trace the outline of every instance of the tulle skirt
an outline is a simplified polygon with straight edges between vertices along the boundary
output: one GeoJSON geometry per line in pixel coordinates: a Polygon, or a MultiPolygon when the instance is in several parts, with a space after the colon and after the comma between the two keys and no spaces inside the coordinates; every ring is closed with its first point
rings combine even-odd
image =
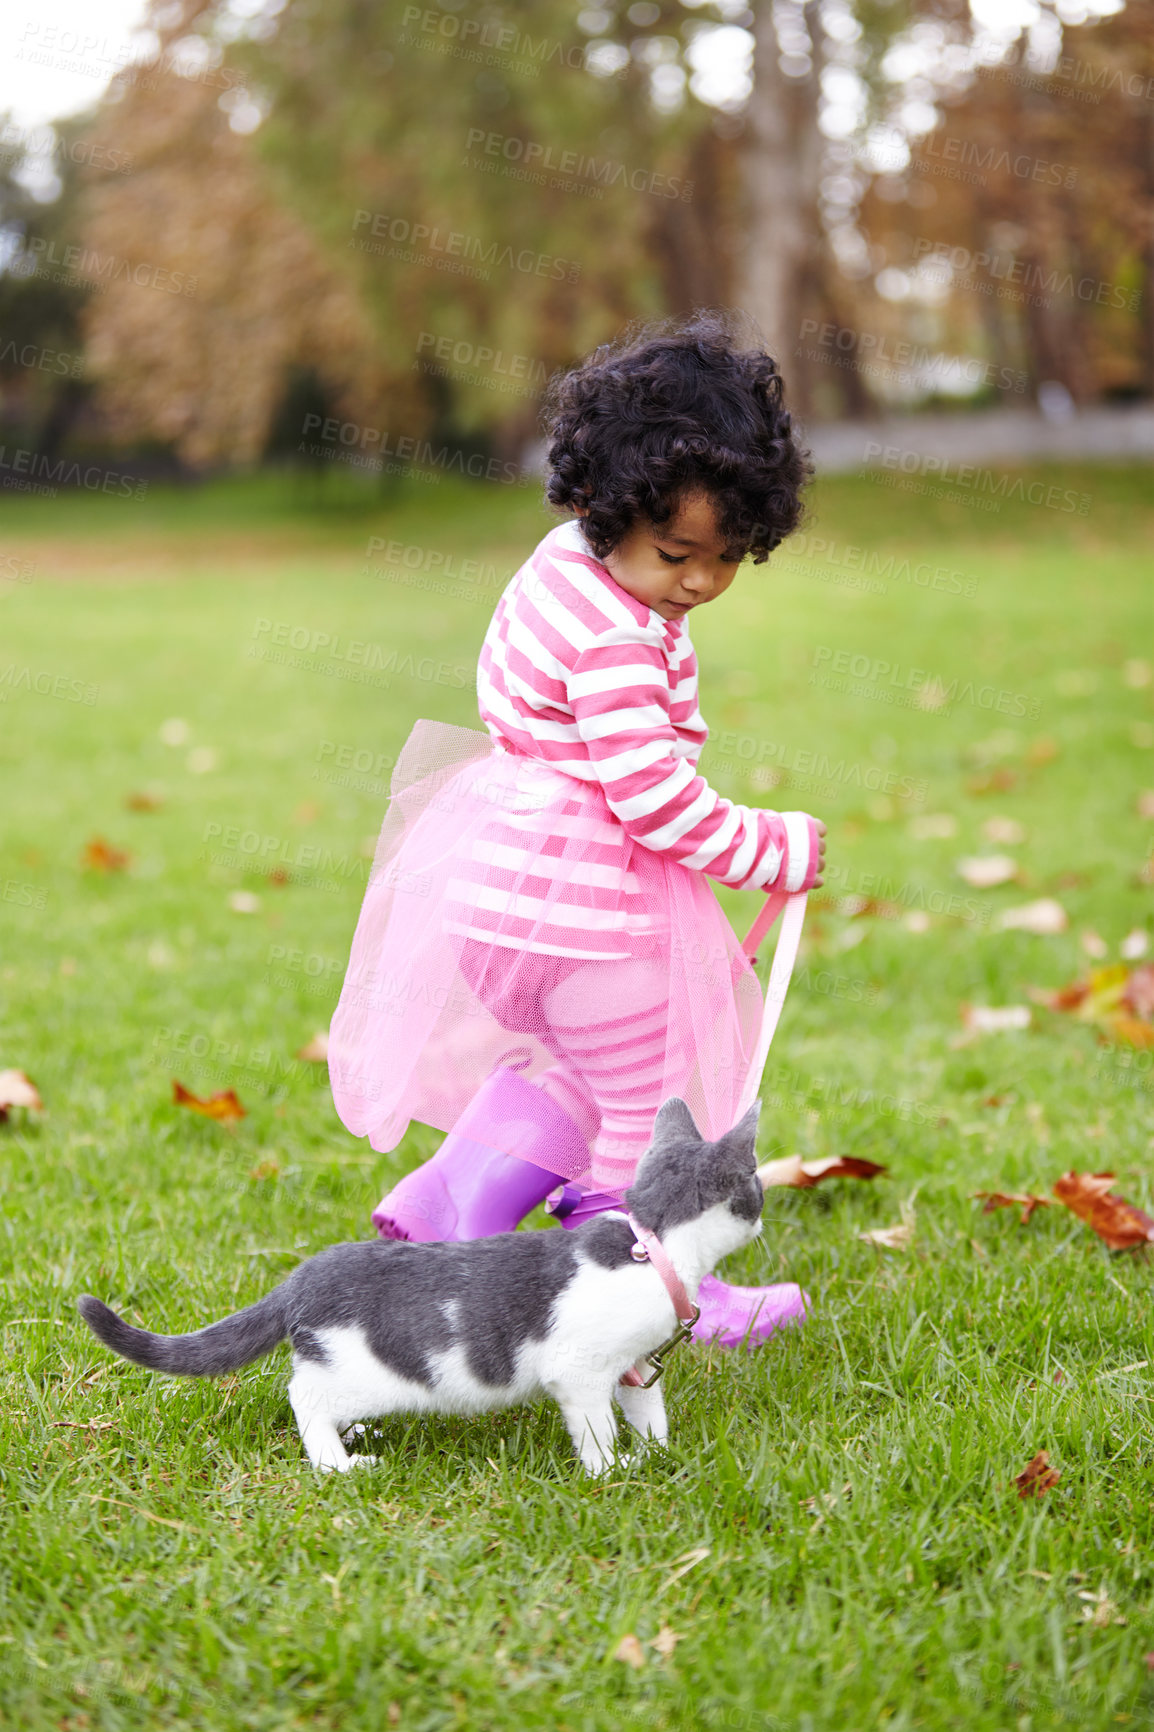
{"type": "Polygon", "coordinates": [[[330,1037],[330,1071],[335,1105],[346,1127],[382,1152],[396,1147],[412,1119],[448,1131],[494,1068],[506,1065],[545,1088],[574,1118],[590,1147],[589,1165],[563,1176],[602,1188],[623,1188],[647,1144],[658,1105],[672,1094],[686,1099],[704,1136],[717,1138],[734,1123],[762,1023],[762,988],[704,876],[632,841],[610,810],[600,788],[498,746],[484,733],[421,720],[401,754],[330,1037]]]}

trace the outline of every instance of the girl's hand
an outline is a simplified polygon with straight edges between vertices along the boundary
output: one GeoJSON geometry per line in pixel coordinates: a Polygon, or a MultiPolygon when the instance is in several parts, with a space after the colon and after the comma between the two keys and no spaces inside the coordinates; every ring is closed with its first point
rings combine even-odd
{"type": "Polygon", "coordinates": [[[814,820],[819,837],[818,862],[818,869],[812,887],[817,888],[823,886],[824,878],[826,843],[825,845],[826,826],[823,822],[814,820]]]}

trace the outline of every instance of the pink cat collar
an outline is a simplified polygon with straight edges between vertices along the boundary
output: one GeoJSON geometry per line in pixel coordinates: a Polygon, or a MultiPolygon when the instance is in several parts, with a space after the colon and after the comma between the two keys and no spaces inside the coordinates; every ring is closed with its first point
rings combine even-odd
{"type": "Polygon", "coordinates": [[[692,1329],[700,1317],[700,1309],[690,1301],[685,1288],[657,1235],[639,1224],[633,1214],[626,1216],[636,1239],[631,1253],[635,1261],[651,1263],[663,1282],[674,1308],[677,1324],[674,1334],[645,1356],[654,1367],[649,1379],[643,1379],[635,1366],[631,1366],[621,1377],[620,1382],[627,1387],[648,1388],[660,1378],[664,1369],[664,1354],[690,1337],[692,1329]]]}
{"type": "Polygon", "coordinates": [[[691,1325],[697,1320],[698,1310],[689,1299],[686,1290],[669,1257],[656,1234],[641,1225],[631,1213],[626,1217],[637,1241],[631,1253],[635,1261],[650,1261],[662,1280],[674,1307],[676,1318],[681,1323],[691,1325]]]}

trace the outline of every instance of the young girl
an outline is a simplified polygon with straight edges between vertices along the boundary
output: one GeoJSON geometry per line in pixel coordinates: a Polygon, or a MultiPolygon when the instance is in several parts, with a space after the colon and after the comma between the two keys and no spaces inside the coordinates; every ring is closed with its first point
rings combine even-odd
{"type": "MultiPolygon", "coordinates": [[[[710,1141],[730,1128],[752,1058],[763,1006],[759,982],[706,882],[708,875],[736,888],[801,890],[822,882],[824,826],[803,814],[750,809],[719,796],[695,770],[706,737],[687,616],[728,591],[746,555],[759,564],[796,526],[807,463],[792,434],[774,361],[740,344],[718,315],[703,316],[599,351],[553,389],[548,500],[575,515],[549,533],[502,593],[480,653],[477,700],[487,734],[419,721],[403,750],[330,1041],[333,1099],[346,1126],[382,1152],[395,1148],[413,1118],[449,1132],[436,1155],[392,1189],[372,1216],[382,1237],[461,1240],[509,1230],[548,1195],[566,1226],[620,1203],[663,1100],[680,1095],[710,1141]]],[[[805,1305],[796,1285],[736,1289],[710,1276],[700,1290],[699,1339],[761,1340],[805,1305]]]]}

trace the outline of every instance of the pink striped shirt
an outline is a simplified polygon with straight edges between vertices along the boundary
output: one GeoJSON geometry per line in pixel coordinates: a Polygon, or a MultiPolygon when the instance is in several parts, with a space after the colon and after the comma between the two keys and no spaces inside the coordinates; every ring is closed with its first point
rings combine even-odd
{"type": "Polygon", "coordinates": [[[483,871],[453,885],[458,907],[451,929],[479,937],[493,932],[484,910],[502,917],[503,943],[567,955],[620,955],[610,934],[649,929],[650,917],[631,899],[626,839],[736,888],[801,888],[811,880],[817,861],[810,824],[803,813],[780,814],[741,805],[718,795],[695,769],[709,732],[699,709],[696,659],[685,619],[669,621],[623,590],[591,552],[576,521],[551,530],[503,592],[485,638],[478,666],[478,702],[482,719],[495,742],[578,782],[600,786],[612,818],[581,862],[560,859],[543,838],[530,845],[531,813],[504,812],[500,823],[510,834],[481,845],[483,871]],[[522,867],[530,857],[540,896],[524,898],[524,930],[509,934],[510,899],[499,887],[500,869],[522,867]],[[561,878],[581,885],[577,898],[560,892],[561,878]]]}

